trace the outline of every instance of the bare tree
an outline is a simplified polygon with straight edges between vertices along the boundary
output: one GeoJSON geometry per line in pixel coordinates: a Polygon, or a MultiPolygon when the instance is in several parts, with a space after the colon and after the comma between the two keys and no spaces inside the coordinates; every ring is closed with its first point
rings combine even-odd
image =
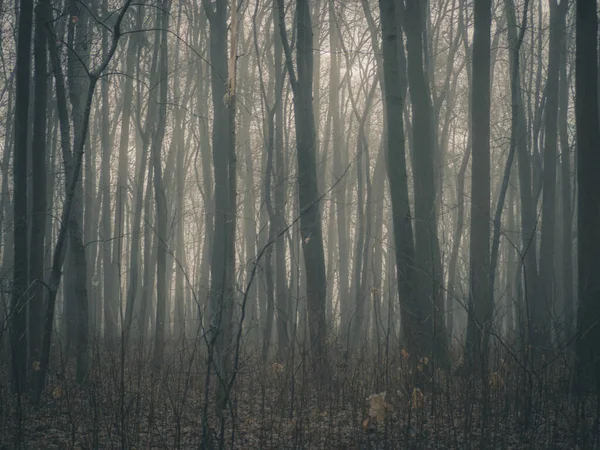
{"type": "Polygon", "coordinates": [[[299,207],[301,218],[301,236],[306,272],[307,294],[307,304],[309,320],[309,330],[314,359],[314,366],[318,376],[329,377],[326,355],[325,341],[327,333],[325,309],[326,303],[326,279],[321,217],[316,164],[316,136],[315,131],[312,93],[313,75],[313,39],[309,0],[296,0],[296,70],[293,63],[292,53],[286,30],[283,0],[278,0],[277,4],[279,16],[278,23],[284,50],[286,67],[293,93],[296,135],[299,207]]]}
{"type": "Polygon", "coordinates": [[[487,363],[487,348],[492,316],[493,301],[490,297],[489,282],[490,238],[490,108],[491,95],[490,76],[491,13],[491,2],[487,0],[475,0],[474,7],[473,65],[471,98],[472,168],[471,208],[470,265],[469,313],[466,348],[467,363],[472,369],[480,368],[485,371],[487,363]]]}
{"type": "Polygon", "coordinates": [[[17,41],[16,81],[14,135],[13,186],[14,254],[13,277],[11,308],[11,343],[12,365],[12,382],[19,401],[21,395],[25,388],[27,369],[27,294],[29,273],[27,210],[27,171],[28,129],[30,68],[31,60],[30,56],[33,20],[33,0],[21,0],[19,4],[20,8],[17,41]]]}
{"type": "Polygon", "coordinates": [[[596,17],[597,2],[593,0],[576,0],[576,96],[577,166],[578,243],[578,294],[579,300],[576,349],[577,390],[582,393],[596,388],[599,375],[600,348],[597,344],[600,338],[600,311],[598,299],[600,294],[600,279],[595,272],[600,265],[600,235],[598,231],[600,224],[598,177],[600,169],[600,152],[598,152],[600,141],[598,102],[597,36],[598,28],[596,17]]]}

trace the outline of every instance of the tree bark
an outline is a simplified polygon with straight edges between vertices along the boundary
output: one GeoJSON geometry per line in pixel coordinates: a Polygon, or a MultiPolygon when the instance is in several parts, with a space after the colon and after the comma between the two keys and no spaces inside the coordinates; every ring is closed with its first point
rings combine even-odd
{"type": "Polygon", "coordinates": [[[578,261],[578,292],[579,302],[576,347],[576,388],[581,394],[596,388],[600,373],[600,303],[600,278],[597,274],[597,270],[600,265],[600,235],[597,231],[600,227],[600,194],[598,173],[600,173],[600,142],[598,101],[597,34],[598,26],[596,13],[597,9],[597,0],[576,0],[576,66],[575,105],[577,144],[578,261]]]}
{"type": "Polygon", "coordinates": [[[33,282],[31,299],[29,301],[29,339],[30,351],[29,355],[30,367],[36,362],[40,361],[41,354],[44,304],[44,289],[43,284],[44,276],[46,217],[46,143],[47,139],[46,132],[47,109],[48,105],[47,98],[47,48],[45,26],[43,21],[44,13],[42,9],[46,7],[42,2],[36,6],[35,17],[34,52],[35,70],[34,74],[35,88],[33,136],[31,160],[31,231],[29,267],[29,279],[33,282]]]}
{"type": "Polygon", "coordinates": [[[157,239],[158,243],[156,277],[157,275],[156,292],[157,297],[153,365],[155,370],[160,368],[164,360],[165,330],[167,315],[167,281],[166,277],[167,265],[167,205],[163,180],[161,153],[165,132],[166,120],[166,109],[168,82],[168,52],[167,37],[169,6],[169,1],[163,1],[157,25],[160,30],[160,44],[158,70],[160,77],[158,92],[158,100],[155,96],[151,101],[158,102],[156,127],[152,129],[153,138],[151,150],[154,180],[154,192],[156,207],[157,239]]]}
{"type": "Polygon", "coordinates": [[[28,288],[28,275],[29,269],[28,250],[27,190],[28,119],[29,115],[30,83],[30,72],[31,60],[30,55],[33,20],[33,0],[20,0],[20,6],[17,36],[16,79],[14,133],[13,183],[14,256],[13,279],[11,298],[11,321],[12,385],[19,399],[25,388],[27,372],[27,311],[26,292],[28,288]]]}
{"type": "Polygon", "coordinates": [[[491,0],[475,0],[474,7],[473,62],[472,75],[471,100],[472,170],[470,248],[470,274],[469,307],[466,348],[466,368],[487,371],[487,351],[492,315],[493,300],[490,296],[489,283],[490,243],[490,105],[491,89],[490,82],[491,0]]]}
{"type": "Polygon", "coordinates": [[[405,5],[404,28],[406,35],[406,41],[408,76],[412,113],[414,203],[415,213],[415,251],[419,280],[419,297],[426,301],[429,309],[425,325],[429,330],[433,347],[426,352],[436,356],[442,364],[447,364],[447,339],[445,325],[443,321],[443,298],[441,294],[442,278],[442,269],[437,226],[436,203],[436,189],[434,179],[435,132],[433,118],[433,112],[430,89],[423,64],[423,42],[428,34],[424,29],[425,18],[421,14],[423,8],[418,0],[406,0],[405,5]]]}
{"type": "Polygon", "coordinates": [[[309,0],[296,0],[297,52],[297,76],[293,64],[291,51],[285,27],[283,0],[278,0],[279,28],[284,49],[287,69],[293,93],[297,152],[298,190],[302,246],[305,264],[307,293],[307,305],[309,321],[309,331],[313,356],[313,366],[317,376],[326,381],[330,376],[327,358],[326,343],[327,329],[325,309],[326,303],[326,279],[321,217],[316,164],[317,157],[312,93],[313,61],[313,40],[309,0]]]}
{"type": "Polygon", "coordinates": [[[540,279],[540,293],[539,302],[535,302],[531,312],[535,317],[539,317],[539,323],[534,324],[533,335],[534,339],[531,344],[542,349],[549,346],[554,303],[555,299],[555,273],[554,269],[556,206],[556,164],[557,156],[559,81],[562,42],[564,38],[565,18],[567,10],[568,0],[561,0],[559,5],[556,0],[549,0],[550,18],[550,35],[548,51],[548,60],[544,125],[543,186],[539,273],[540,279]]]}
{"type": "Polygon", "coordinates": [[[429,332],[425,324],[427,307],[418,297],[415,282],[415,257],[411,213],[409,203],[408,184],[403,116],[404,100],[402,93],[402,84],[397,82],[400,78],[400,63],[399,59],[401,36],[401,32],[396,23],[396,6],[394,0],[379,0],[382,35],[383,68],[386,128],[386,147],[389,185],[392,207],[392,217],[395,246],[396,269],[401,312],[402,333],[408,352],[419,357],[425,354],[429,332]]]}

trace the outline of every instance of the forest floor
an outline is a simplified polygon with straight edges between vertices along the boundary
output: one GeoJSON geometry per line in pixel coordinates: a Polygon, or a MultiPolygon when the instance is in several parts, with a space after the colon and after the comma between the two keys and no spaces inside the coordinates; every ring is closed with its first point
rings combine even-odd
{"type": "MultiPolygon", "coordinates": [[[[150,355],[121,360],[118,354],[104,350],[95,353],[87,383],[76,384],[71,363],[55,364],[50,372],[44,398],[40,405],[31,405],[24,399],[21,415],[21,447],[28,449],[183,449],[218,448],[219,436],[223,436],[224,448],[249,449],[493,449],[599,449],[599,403],[595,395],[583,399],[571,396],[562,381],[569,372],[564,358],[558,358],[542,372],[526,371],[520,365],[507,363],[501,358],[485,384],[479,377],[459,377],[452,371],[434,370],[429,362],[421,360],[416,367],[426,381],[418,391],[412,384],[410,357],[386,358],[375,351],[361,359],[347,358],[341,353],[331,360],[333,376],[325,383],[316,383],[303,359],[296,355],[295,362],[262,364],[252,351],[240,361],[237,377],[226,408],[220,412],[215,408],[216,376],[212,373],[207,390],[206,356],[188,349],[172,357],[160,373],[151,370],[150,355]]],[[[10,390],[8,364],[0,364],[0,450],[15,448],[15,438],[18,434],[16,399],[10,390]]]]}

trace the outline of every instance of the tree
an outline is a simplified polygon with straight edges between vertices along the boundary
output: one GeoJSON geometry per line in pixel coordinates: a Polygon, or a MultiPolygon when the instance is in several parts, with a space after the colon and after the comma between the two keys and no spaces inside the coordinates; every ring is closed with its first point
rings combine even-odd
{"type": "MultiPolygon", "coordinates": [[[[211,340],[217,354],[216,367],[221,379],[228,379],[230,364],[230,347],[233,335],[232,326],[234,298],[235,253],[236,169],[235,158],[234,85],[231,81],[235,76],[234,67],[229,66],[227,56],[227,18],[228,0],[218,0],[214,6],[209,1],[204,0],[203,5],[210,24],[211,83],[214,118],[212,133],[212,149],[214,173],[214,202],[215,210],[213,242],[211,260],[210,306],[212,335],[211,340]]],[[[219,388],[219,401],[220,407],[225,399],[223,389],[219,388]]],[[[229,56],[235,60],[235,54],[229,56]]]]}
{"type": "Polygon", "coordinates": [[[475,370],[477,361],[485,372],[487,362],[487,348],[492,316],[493,301],[490,295],[489,284],[490,240],[490,132],[491,90],[490,81],[491,7],[491,0],[475,0],[474,7],[473,60],[471,94],[472,177],[471,196],[470,264],[469,308],[466,348],[466,366],[475,370]]]}
{"type": "Polygon", "coordinates": [[[379,0],[382,38],[383,68],[386,129],[385,143],[386,147],[388,176],[392,210],[393,231],[395,243],[395,255],[402,324],[402,333],[408,352],[415,355],[424,355],[429,332],[426,325],[426,307],[418,297],[415,282],[415,254],[410,206],[409,203],[403,115],[404,100],[402,84],[396,81],[400,79],[401,69],[399,58],[401,46],[401,34],[396,21],[396,6],[394,0],[379,0]]]}
{"type": "MultiPolygon", "coordinates": [[[[114,56],[121,34],[121,23],[126,12],[131,4],[132,0],[126,0],[117,17],[113,30],[113,35],[110,48],[97,67],[88,73],[89,82],[81,124],[81,134],[73,153],[71,170],[68,174],[68,179],[65,199],[61,216],[61,222],[53,254],[52,265],[46,297],[46,308],[44,320],[43,342],[40,365],[35,384],[34,400],[39,401],[43,391],[49,362],[56,300],[61,279],[66,252],[67,235],[74,203],[75,191],[82,165],[84,150],[85,139],[88,129],[92,103],[96,84],[114,56]]],[[[70,153],[70,133],[67,113],[66,90],[58,53],[56,46],[49,46],[51,59],[56,82],[57,108],[60,119],[61,131],[61,144],[63,152],[70,153]]],[[[52,25],[52,16],[50,8],[46,7],[44,11],[43,20],[47,27],[49,42],[56,42],[56,34],[52,25]]]]}
{"type": "Polygon", "coordinates": [[[562,51],[562,42],[564,38],[565,18],[568,8],[568,0],[561,0],[560,4],[555,0],[549,0],[550,18],[550,32],[546,92],[545,119],[544,127],[545,133],[544,141],[545,145],[543,159],[544,170],[543,174],[542,215],[539,270],[541,295],[531,312],[535,317],[540,317],[539,326],[535,326],[533,331],[534,341],[530,344],[544,348],[550,344],[550,325],[555,298],[554,292],[555,282],[554,257],[555,250],[556,182],[556,168],[558,137],[559,85],[559,79],[562,51]]]}
{"type": "Polygon", "coordinates": [[[307,303],[310,339],[314,358],[313,364],[318,376],[328,377],[328,366],[326,358],[326,279],[321,217],[316,164],[316,136],[315,131],[312,93],[313,75],[313,39],[309,0],[296,0],[296,60],[297,74],[292,59],[292,55],[285,24],[285,12],[282,0],[277,0],[279,18],[278,23],[285,56],[285,62],[293,94],[298,180],[298,193],[302,246],[306,271],[307,295],[307,303]]]}
{"type": "Polygon", "coordinates": [[[600,265],[600,211],[600,191],[598,183],[600,170],[600,140],[598,102],[597,36],[598,28],[596,16],[597,4],[596,0],[576,0],[576,64],[575,105],[577,144],[577,156],[578,260],[578,294],[579,302],[576,347],[576,385],[580,394],[596,388],[600,374],[600,304],[600,278],[597,274],[597,270],[600,265]]]}
{"type": "Polygon", "coordinates": [[[31,232],[29,268],[29,277],[33,284],[31,299],[28,306],[29,314],[29,338],[30,350],[29,359],[31,367],[40,360],[41,354],[44,305],[44,287],[42,281],[44,281],[44,246],[46,226],[46,142],[47,100],[47,54],[46,33],[42,9],[47,6],[40,2],[36,7],[35,14],[34,57],[35,64],[34,81],[34,123],[31,162],[31,232]]]}
{"type": "Polygon", "coordinates": [[[154,192],[156,207],[155,212],[156,216],[158,248],[157,252],[156,313],[153,366],[156,370],[161,366],[164,358],[165,330],[167,315],[167,207],[163,178],[161,152],[166,126],[166,107],[168,83],[168,51],[167,38],[169,6],[169,1],[163,1],[158,20],[158,27],[160,31],[159,62],[158,66],[159,80],[158,98],[154,97],[151,101],[158,103],[157,110],[157,118],[153,128],[151,154],[152,159],[154,192]]]}
{"type": "Polygon", "coordinates": [[[409,87],[412,110],[413,169],[415,222],[415,253],[419,270],[419,295],[429,306],[427,325],[433,338],[429,341],[433,342],[432,352],[447,365],[447,353],[446,330],[443,321],[443,298],[441,294],[442,274],[441,258],[437,232],[436,191],[434,180],[434,158],[435,138],[432,103],[429,84],[425,73],[423,61],[423,42],[427,42],[427,33],[423,26],[425,22],[422,3],[417,0],[407,0],[405,3],[404,28],[406,36],[407,63],[409,87]]]}
{"type": "Polygon", "coordinates": [[[19,399],[25,387],[27,371],[27,298],[29,262],[28,257],[27,189],[28,117],[29,111],[30,55],[33,19],[33,0],[20,0],[20,8],[17,39],[16,81],[14,139],[13,182],[14,257],[11,308],[12,317],[11,322],[12,382],[19,399]]]}
{"type": "MultiPolygon", "coordinates": [[[[77,363],[77,380],[81,383],[87,376],[89,361],[88,349],[89,331],[88,325],[87,266],[83,236],[83,190],[81,178],[78,176],[73,195],[73,209],[69,219],[68,269],[65,282],[67,317],[67,345],[68,353],[75,352],[77,363]]],[[[90,80],[87,75],[90,58],[90,47],[88,41],[92,37],[89,13],[85,6],[74,3],[70,7],[71,21],[69,19],[67,41],[69,49],[67,62],[68,80],[68,93],[71,106],[71,118],[73,126],[73,150],[63,151],[63,158],[66,175],[65,180],[67,190],[71,172],[75,170],[75,150],[86,146],[86,132],[83,123],[90,80]]]]}

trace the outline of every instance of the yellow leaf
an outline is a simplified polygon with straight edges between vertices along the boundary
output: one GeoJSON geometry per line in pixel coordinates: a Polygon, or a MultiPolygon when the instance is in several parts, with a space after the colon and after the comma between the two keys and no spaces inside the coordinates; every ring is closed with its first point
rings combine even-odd
{"type": "Polygon", "coordinates": [[[422,392],[419,388],[414,388],[412,393],[411,400],[411,404],[413,409],[419,409],[423,408],[424,404],[424,396],[422,392]]]}
{"type": "Polygon", "coordinates": [[[383,392],[378,394],[373,394],[366,399],[369,403],[369,417],[376,419],[378,423],[383,423],[385,420],[386,411],[391,407],[385,401],[386,392],[383,392]]]}
{"type": "Polygon", "coordinates": [[[277,375],[280,375],[284,373],[284,367],[282,364],[278,363],[273,363],[271,367],[272,371],[277,375]]]}
{"type": "Polygon", "coordinates": [[[495,390],[504,388],[504,382],[501,376],[496,372],[495,372],[491,374],[489,382],[490,387],[495,390]]]}
{"type": "Polygon", "coordinates": [[[408,352],[403,348],[402,350],[401,348],[401,352],[400,352],[403,359],[407,360],[409,357],[410,356],[408,352]]]}
{"type": "Polygon", "coordinates": [[[40,362],[38,361],[34,361],[33,364],[33,370],[35,371],[39,371],[40,369],[40,362]]]}
{"type": "Polygon", "coordinates": [[[370,423],[370,419],[368,418],[362,422],[362,428],[364,432],[367,432],[369,428],[370,423]]]}
{"type": "Polygon", "coordinates": [[[59,386],[55,388],[52,395],[54,400],[58,400],[62,395],[62,388],[59,386]]]}

